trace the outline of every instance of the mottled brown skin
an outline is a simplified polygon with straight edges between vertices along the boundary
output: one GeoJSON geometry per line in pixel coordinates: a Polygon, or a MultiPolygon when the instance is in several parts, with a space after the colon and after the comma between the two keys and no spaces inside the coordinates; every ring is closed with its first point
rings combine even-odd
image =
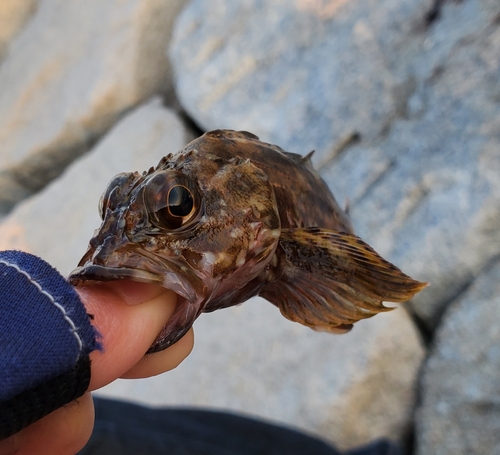
{"type": "Polygon", "coordinates": [[[103,195],[101,203],[102,224],[91,240],[88,250],[70,277],[72,283],[126,279],[159,283],[180,295],[176,311],[151,348],[150,353],[164,349],[182,337],[201,313],[238,304],[259,294],[279,307],[284,316],[315,329],[336,332],[348,331],[354,322],[389,309],[383,306],[383,300],[399,302],[407,300],[426,285],[413,280],[382,258],[352,232],[351,224],[318,174],[313,170],[309,158],[285,152],[277,146],[264,143],[251,133],[217,130],[205,134],[174,155],[167,155],[157,166],[144,173],[121,173],[113,179],[103,195]]]}

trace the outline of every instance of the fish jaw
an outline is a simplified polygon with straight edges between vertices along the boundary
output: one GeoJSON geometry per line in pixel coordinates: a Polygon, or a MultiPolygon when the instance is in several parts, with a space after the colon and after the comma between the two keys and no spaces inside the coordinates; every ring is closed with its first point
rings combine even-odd
{"type": "Polygon", "coordinates": [[[187,333],[205,306],[207,290],[203,287],[196,287],[196,283],[204,284],[198,280],[187,279],[182,275],[172,271],[164,270],[161,274],[140,268],[112,267],[94,264],[90,262],[72,271],[69,277],[70,284],[78,285],[129,279],[137,282],[154,283],[172,291],[177,294],[177,302],[174,312],[162,329],[147,352],[152,353],[160,351],[167,348],[175,343],[187,333]]]}

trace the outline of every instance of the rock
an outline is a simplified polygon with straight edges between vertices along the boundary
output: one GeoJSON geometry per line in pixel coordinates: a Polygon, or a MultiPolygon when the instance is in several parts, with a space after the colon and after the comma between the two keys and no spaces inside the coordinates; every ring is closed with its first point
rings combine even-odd
{"type": "Polygon", "coordinates": [[[412,63],[412,70],[419,81],[426,81],[454,52],[468,42],[482,35],[491,33],[500,12],[497,0],[478,0],[466,1],[434,0],[433,4],[437,7],[438,14],[433,21],[428,22],[422,40],[417,40],[415,44],[414,53],[411,57],[412,63]]]}
{"type": "Polygon", "coordinates": [[[119,172],[130,171],[142,171],[157,164],[160,158],[183,147],[192,138],[176,114],[163,107],[160,99],[156,98],[131,112],[118,123],[91,152],[76,162],[60,177],[36,195],[20,204],[11,213],[0,225],[0,249],[20,249],[39,255],[66,275],[74,268],[85,251],[93,232],[101,224],[97,209],[100,196],[110,179],[119,172]]]}
{"type": "Polygon", "coordinates": [[[3,0],[0,4],[0,61],[1,61],[7,49],[8,45],[11,40],[22,28],[26,22],[32,15],[37,5],[38,0],[3,0]]]}
{"type": "Polygon", "coordinates": [[[500,250],[500,231],[490,228],[500,220],[498,170],[500,117],[499,32],[500,3],[496,0],[458,2],[405,0],[401,1],[303,1],[262,2],[247,0],[239,2],[194,0],[179,16],[170,48],[179,98],[189,113],[203,128],[226,127],[248,130],[292,152],[304,153],[316,148],[313,159],[341,204],[348,200],[356,231],[380,252],[416,278],[431,282],[431,286],[415,298],[412,308],[428,329],[433,331],[446,305],[462,292],[500,250]],[[338,145],[355,130],[362,136],[360,145],[343,148],[338,145]]]}
{"type": "Polygon", "coordinates": [[[500,375],[500,319],[498,312],[500,301],[500,261],[478,278],[466,293],[449,307],[436,334],[432,350],[423,370],[422,387],[422,402],[417,414],[416,451],[417,455],[476,455],[483,454],[496,455],[500,454],[500,416],[499,407],[500,385],[498,379],[500,375]]]}
{"type": "Polygon", "coordinates": [[[263,299],[254,298],[240,306],[202,315],[195,324],[196,343],[193,353],[176,369],[164,375],[141,381],[119,380],[97,392],[98,395],[128,400],[132,399],[155,406],[165,405],[214,407],[252,415],[303,429],[333,442],[341,448],[353,447],[385,435],[395,441],[405,436],[411,422],[416,390],[416,377],[425,352],[411,320],[402,308],[358,323],[349,334],[338,336],[316,332],[283,318],[277,309],[263,299]]]}
{"type": "Polygon", "coordinates": [[[176,24],[170,52],[175,74],[175,85],[182,105],[201,127],[207,129],[222,128],[245,129],[259,135],[262,140],[278,144],[290,152],[306,153],[315,148],[315,163],[324,162],[334,145],[346,134],[356,130],[365,138],[376,138],[399,112],[403,97],[407,98],[413,89],[407,74],[398,75],[395,69],[403,65],[398,59],[404,51],[405,40],[416,39],[414,31],[421,22],[431,4],[430,0],[326,1],[290,0],[278,2],[220,0],[216,1],[194,0],[183,10],[176,24]]]}
{"type": "Polygon", "coordinates": [[[169,85],[169,65],[165,53],[173,19],[184,0],[127,0],[118,2],[114,0],[88,0],[83,8],[80,3],[61,0],[40,0],[39,6],[31,20],[10,44],[8,55],[0,67],[0,86],[10,88],[0,92],[0,144],[1,156],[0,177],[0,211],[7,212],[19,199],[36,191],[60,173],[74,158],[87,150],[123,113],[156,93],[165,92],[169,85]]]}
{"type": "Polygon", "coordinates": [[[500,28],[491,26],[481,33],[469,36],[452,49],[440,68],[414,93],[415,104],[422,106],[421,112],[409,118],[395,121],[386,139],[377,144],[353,147],[323,169],[322,174],[340,200],[349,199],[352,215],[357,232],[377,250],[415,278],[430,282],[431,286],[415,297],[412,308],[431,331],[435,327],[446,305],[462,292],[500,252],[500,232],[496,227],[500,221],[500,86],[498,78],[500,71],[500,28]]]}

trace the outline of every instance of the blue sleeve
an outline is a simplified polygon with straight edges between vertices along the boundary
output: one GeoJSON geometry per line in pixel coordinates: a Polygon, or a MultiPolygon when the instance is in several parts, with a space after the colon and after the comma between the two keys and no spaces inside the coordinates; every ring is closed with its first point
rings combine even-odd
{"type": "Polygon", "coordinates": [[[47,414],[82,395],[87,390],[90,379],[90,352],[99,348],[96,332],[76,291],[54,268],[38,257],[18,251],[2,251],[0,255],[0,439],[7,437],[32,423],[47,414]]]}

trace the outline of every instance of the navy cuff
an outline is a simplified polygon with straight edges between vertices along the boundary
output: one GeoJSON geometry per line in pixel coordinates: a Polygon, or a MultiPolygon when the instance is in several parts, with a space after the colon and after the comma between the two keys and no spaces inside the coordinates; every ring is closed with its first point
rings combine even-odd
{"type": "Polygon", "coordinates": [[[2,251],[0,258],[0,439],[6,438],[56,409],[81,396],[87,390],[90,379],[90,352],[100,348],[96,332],[76,291],[54,268],[38,257],[18,251],[2,251]]]}

